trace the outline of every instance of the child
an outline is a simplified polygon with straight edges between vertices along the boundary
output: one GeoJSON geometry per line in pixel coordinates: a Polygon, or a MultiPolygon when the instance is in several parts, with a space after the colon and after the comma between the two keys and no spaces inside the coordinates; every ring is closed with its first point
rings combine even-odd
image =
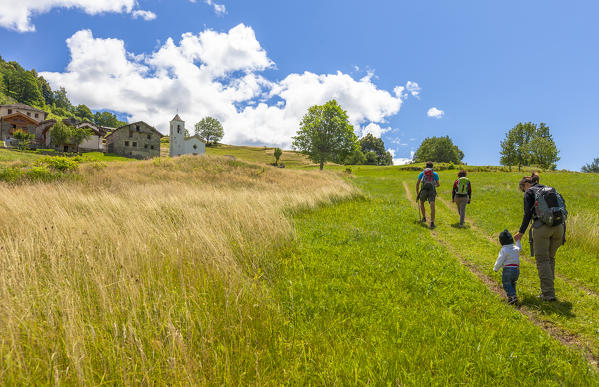
{"type": "Polygon", "coordinates": [[[519,257],[521,249],[522,249],[520,240],[514,244],[514,238],[507,229],[500,233],[499,238],[502,247],[500,251],[496,262],[494,268],[496,272],[503,267],[502,280],[503,287],[506,292],[508,299],[508,304],[512,305],[517,303],[518,301],[516,293],[516,283],[520,274],[519,265],[519,257]]]}
{"type": "Polygon", "coordinates": [[[454,183],[452,193],[452,200],[457,206],[460,217],[459,227],[464,227],[466,205],[471,202],[472,192],[470,181],[466,176],[467,174],[466,170],[461,170],[458,174],[458,179],[454,183]]]}

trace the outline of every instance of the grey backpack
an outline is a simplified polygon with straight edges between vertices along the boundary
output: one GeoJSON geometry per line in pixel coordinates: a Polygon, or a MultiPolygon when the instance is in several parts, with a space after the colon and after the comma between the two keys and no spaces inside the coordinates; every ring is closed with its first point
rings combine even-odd
{"type": "Polygon", "coordinates": [[[534,209],[536,218],[540,220],[545,224],[552,227],[562,224],[566,221],[568,214],[565,203],[562,197],[554,188],[546,186],[535,190],[535,202],[534,209]]]}

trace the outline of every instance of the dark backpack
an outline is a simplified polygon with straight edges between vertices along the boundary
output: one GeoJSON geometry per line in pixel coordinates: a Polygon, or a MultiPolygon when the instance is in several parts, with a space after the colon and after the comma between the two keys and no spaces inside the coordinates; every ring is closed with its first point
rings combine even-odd
{"type": "Polygon", "coordinates": [[[552,227],[562,224],[566,221],[568,214],[565,203],[562,197],[554,188],[545,186],[537,189],[534,191],[535,195],[534,214],[535,218],[540,220],[545,224],[552,227]]]}
{"type": "Polygon", "coordinates": [[[432,168],[427,168],[423,170],[423,175],[421,183],[421,191],[432,191],[435,189],[436,181],[434,177],[434,173],[432,168]]]}

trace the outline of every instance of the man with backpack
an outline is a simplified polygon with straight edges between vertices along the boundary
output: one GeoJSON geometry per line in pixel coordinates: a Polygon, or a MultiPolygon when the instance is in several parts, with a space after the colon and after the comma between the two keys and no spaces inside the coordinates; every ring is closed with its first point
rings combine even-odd
{"type": "Polygon", "coordinates": [[[435,229],[435,207],[436,189],[439,185],[439,177],[437,173],[433,171],[433,163],[429,161],[426,164],[426,168],[419,174],[416,188],[417,192],[417,202],[420,201],[420,207],[422,214],[422,218],[421,222],[426,223],[425,201],[429,201],[431,212],[431,219],[430,228],[435,229]]]}
{"type": "Polygon", "coordinates": [[[539,184],[539,175],[535,172],[529,177],[524,177],[519,184],[519,189],[524,192],[524,214],[522,224],[519,231],[514,237],[516,241],[520,240],[532,219],[532,225],[529,235],[531,242],[531,256],[535,256],[542,294],[538,297],[543,301],[556,301],[554,285],[555,271],[555,258],[557,250],[565,241],[565,222],[567,218],[567,212],[565,202],[561,195],[553,188],[539,184]]]}
{"type": "Polygon", "coordinates": [[[465,170],[461,170],[458,174],[458,179],[454,183],[452,193],[452,202],[456,203],[460,217],[460,221],[459,226],[460,228],[464,226],[466,205],[470,203],[471,201],[472,192],[470,180],[466,177],[467,173],[465,170]]]}

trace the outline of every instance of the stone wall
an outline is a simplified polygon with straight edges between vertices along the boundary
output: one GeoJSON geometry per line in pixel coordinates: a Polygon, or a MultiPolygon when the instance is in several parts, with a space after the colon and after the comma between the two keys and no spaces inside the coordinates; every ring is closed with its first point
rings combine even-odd
{"type": "Polygon", "coordinates": [[[152,127],[143,122],[137,122],[122,127],[115,130],[107,139],[107,152],[117,154],[123,156],[144,159],[156,157],[160,157],[160,141],[161,135],[152,127]]]}

